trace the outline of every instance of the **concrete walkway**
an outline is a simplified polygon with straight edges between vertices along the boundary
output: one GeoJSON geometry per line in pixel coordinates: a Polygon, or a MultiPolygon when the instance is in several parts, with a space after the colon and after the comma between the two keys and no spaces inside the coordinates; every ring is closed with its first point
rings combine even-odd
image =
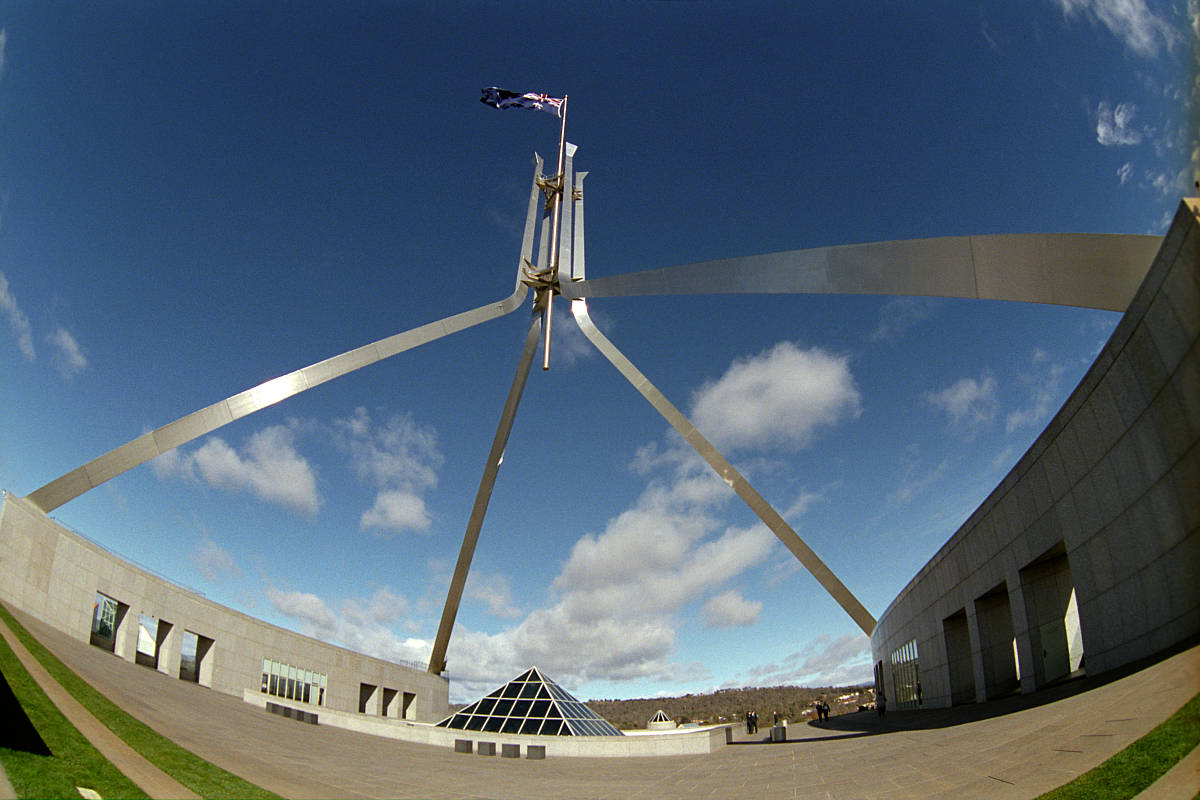
{"type": "MultiPolygon", "coordinates": [[[[987,704],[920,712],[889,712],[884,721],[869,712],[834,718],[827,726],[793,725],[786,743],[769,744],[745,738],[711,755],[657,758],[516,760],[465,754],[293,721],[258,709],[235,698],[132,664],[17,614],[22,623],[65,663],[124,709],[189,750],[251,782],[287,797],[506,798],[790,798],[832,800],[914,798],[1033,798],[1089,770],[1152,729],[1200,690],[1200,646],[1117,680],[1084,679],[1030,696],[1014,696],[987,704]]],[[[1184,766],[1175,779],[1162,785],[1166,797],[1192,797],[1200,788],[1191,767],[1184,766]]]]}
{"type": "Polygon", "coordinates": [[[152,798],[200,798],[197,794],[167,775],[118,737],[62,687],[33,656],[4,622],[0,619],[0,633],[26,670],[52,702],[81,734],[121,772],[152,798]]]}

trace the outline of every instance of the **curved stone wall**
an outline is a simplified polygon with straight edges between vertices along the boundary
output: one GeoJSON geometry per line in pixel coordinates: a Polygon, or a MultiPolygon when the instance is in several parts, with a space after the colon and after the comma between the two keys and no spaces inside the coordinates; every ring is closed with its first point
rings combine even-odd
{"type": "Polygon", "coordinates": [[[891,707],[942,706],[984,700],[1015,691],[1029,692],[1082,671],[1097,675],[1200,635],[1200,377],[1200,201],[1188,199],[1181,206],[1148,273],[1106,346],[1058,414],[999,486],[890,604],[871,635],[876,681],[891,707]]]}
{"type": "Polygon", "coordinates": [[[117,657],[239,697],[248,691],[314,716],[333,711],[386,719],[433,722],[448,715],[448,680],[420,669],[373,658],[280,628],[216,603],[127,562],[51,520],[27,500],[6,492],[0,510],[0,601],[76,638],[112,651],[117,657]],[[98,635],[96,622],[106,606],[112,609],[111,622],[98,635]]]}

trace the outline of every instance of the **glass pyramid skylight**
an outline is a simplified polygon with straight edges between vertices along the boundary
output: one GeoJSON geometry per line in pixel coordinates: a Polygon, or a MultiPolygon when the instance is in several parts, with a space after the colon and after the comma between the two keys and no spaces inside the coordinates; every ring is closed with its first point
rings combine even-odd
{"type": "Polygon", "coordinates": [[[437,726],[460,730],[496,733],[574,736],[605,736],[624,735],[619,730],[561,688],[557,683],[541,674],[535,666],[520,676],[438,723],[437,726]]]}

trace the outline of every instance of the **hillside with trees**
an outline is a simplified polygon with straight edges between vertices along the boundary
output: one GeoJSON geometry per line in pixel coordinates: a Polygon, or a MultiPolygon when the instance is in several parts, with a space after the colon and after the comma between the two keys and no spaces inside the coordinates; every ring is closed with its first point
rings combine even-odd
{"type": "Polygon", "coordinates": [[[874,702],[873,688],[866,686],[840,687],[819,687],[777,686],[727,689],[705,694],[689,694],[677,697],[650,698],[622,700],[598,699],[585,701],[588,707],[620,729],[644,729],[648,720],[660,709],[678,723],[693,722],[704,723],[743,722],[748,711],[757,711],[760,728],[770,728],[775,713],[795,724],[813,718],[813,704],[821,698],[830,705],[830,716],[854,712],[861,706],[871,706],[874,702]]]}

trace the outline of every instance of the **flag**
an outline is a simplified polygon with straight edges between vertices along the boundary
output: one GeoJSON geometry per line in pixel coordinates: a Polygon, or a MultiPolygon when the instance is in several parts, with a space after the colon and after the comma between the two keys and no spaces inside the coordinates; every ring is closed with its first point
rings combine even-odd
{"type": "Polygon", "coordinates": [[[523,94],[509,91],[495,87],[482,88],[481,102],[499,109],[514,107],[544,111],[561,117],[561,109],[565,98],[551,97],[545,94],[529,92],[523,94]]]}

